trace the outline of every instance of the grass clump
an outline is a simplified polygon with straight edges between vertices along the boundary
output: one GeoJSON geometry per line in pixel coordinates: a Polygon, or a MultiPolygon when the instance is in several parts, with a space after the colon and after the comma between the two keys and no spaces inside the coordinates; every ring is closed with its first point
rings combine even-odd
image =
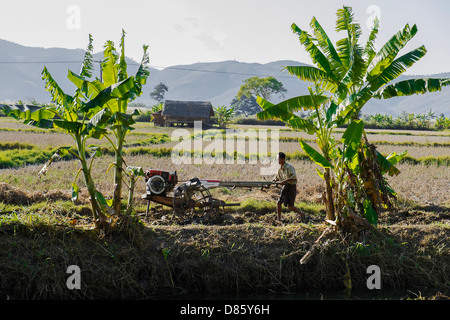
{"type": "Polygon", "coordinates": [[[11,150],[22,150],[20,149],[30,150],[35,148],[37,147],[28,143],[14,142],[3,142],[1,143],[0,144],[0,151],[11,150]]]}
{"type": "MultiPolygon", "coordinates": [[[[56,151],[58,149],[51,147],[41,148],[38,146],[26,143],[21,143],[17,142],[13,143],[7,143],[0,143],[0,169],[21,167],[27,165],[38,164],[42,164],[48,161],[56,151]]],[[[65,160],[73,159],[73,156],[69,154],[61,158],[65,160]]]]}
{"type": "Polygon", "coordinates": [[[271,213],[276,212],[276,202],[272,201],[266,201],[247,197],[243,202],[241,202],[240,210],[245,211],[249,211],[262,214],[267,213],[271,213]]]}
{"type": "Polygon", "coordinates": [[[421,164],[427,166],[435,165],[439,167],[441,166],[448,167],[450,164],[450,156],[446,156],[434,157],[431,156],[423,157],[417,159],[410,157],[406,156],[406,157],[402,159],[401,163],[416,164],[414,165],[421,164]]]}
{"type": "Polygon", "coordinates": [[[24,149],[16,150],[12,149],[5,151],[0,152],[0,167],[1,169],[5,168],[20,167],[25,165],[45,163],[54,153],[55,150],[49,149],[44,150],[35,148],[37,149],[24,149]]]}

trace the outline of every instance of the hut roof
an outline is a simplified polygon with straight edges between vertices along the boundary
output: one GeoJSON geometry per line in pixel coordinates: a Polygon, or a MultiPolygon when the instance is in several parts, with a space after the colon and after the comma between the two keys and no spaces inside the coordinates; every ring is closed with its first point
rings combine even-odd
{"type": "Polygon", "coordinates": [[[162,113],[163,116],[179,116],[187,118],[195,118],[208,119],[214,115],[214,113],[211,102],[205,101],[183,101],[165,100],[164,107],[162,113]]]}

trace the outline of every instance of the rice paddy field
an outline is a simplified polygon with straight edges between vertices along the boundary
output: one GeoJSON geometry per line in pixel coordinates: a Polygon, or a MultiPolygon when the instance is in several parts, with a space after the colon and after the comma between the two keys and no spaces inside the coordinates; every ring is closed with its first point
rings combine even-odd
{"type": "MultiPolygon", "coordinates": [[[[57,147],[74,145],[70,137],[56,130],[45,130],[27,126],[8,118],[0,118],[0,238],[3,244],[0,249],[0,297],[8,299],[73,299],[118,298],[147,299],[162,297],[203,295],[209,297],[225,294],[277,294],[286,296],[311,292],[329,293],[346,289],[345,274],[351,275],[351,297],[356,299],[370,293],[366,286],[368,265],[378,265],[382,272],[382,299],[394,290],[396,299],[448,297],[450,254],[450,132],[427,131],[367,130],[367,137],[384,154],[408,150],[408,157],[397,166],[402,173],[387,180],[398,195],[396,209],[380,215],[377,230],[359,239],[336,239],[319,251],[307,265],[300,265],[299,261],[326,227],[324,220],[324,208],[319,196],[323,193],[323,184],[316,172],[316,166],[304,156],[298,142],[302,138],[312,142],[314,137],[282,127],[239,126],[230,128],[259,133],[264,129],[278,130],[279,151],[285,152],[298,174],[296,206],[308,215],[308,220],[303,221],[295,213],[284,211],[281,223],[276,221],[276,202],[280,190],[214,189],[213,197],[241,205],[226,208],[208,220],[183,221],[172,215],[171,209],[152,203],[146,216],[147,203],[139,197],[146,192],[143,179],[136,184],[133,223],[121,226],[112,235],[100,236],[93,228],[88,197],[82,179],[77,180],[81,190],[79,200],[71,202],[71,185],[79,168],[76,160],[63,160],[53,163],[45,175],[37,175],[57,147]],[[68,265],[77,265],[83,270],[81,290],[67,290],[68,265]]],[[[154,127],[152,123],[138,123],[126,140],[126,165],[177,172],[181,181],[193,178],[247,181],[273,178],[261,175],[261,169],[268,166],[259,162],[198,164],[190,163],[174,164],[169,152],[181,143],[171,139],[175,128],[154,127]]],[[[93,174],[97,188],[108,197],[113,189],[112,173],[106,171],[113,158],[105,142],[92,140],[91,144],[103,146],[104,155],[95,161],[93,174]]],[[[191,137],[198,133],[192,128],[183,128],[191,137]]],[[[266,141],[269,150],[275,151],[270,141],[266,141]]],[[[247,142],[244,153],[251,151],[247,142]]]]}

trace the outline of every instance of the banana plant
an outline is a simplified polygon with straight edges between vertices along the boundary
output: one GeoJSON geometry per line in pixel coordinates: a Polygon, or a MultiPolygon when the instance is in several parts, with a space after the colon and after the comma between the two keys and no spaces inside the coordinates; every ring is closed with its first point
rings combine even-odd
{"type": "MultiPolygon", "coordinates": [[[[80,161],[81,167],[76,176],[72,186],[72,199],[77,200],[79,187],[75,184],[79,175],[82,171],[90,198],[93,216],[97,227],[102,227],[106,222],[107,214],[101,207],[100,199],[104,198],[96,188],[91,172],[92,164],[95,157],[92,157],[89,163],[88,158],[86,142],[89,138],[95,137],[99,138],[104,132],[102,127],[94,125],[86,115],[79,117],[80,111],[83,105],[80,99],[81,91],[76,89],[74,96],[66,94],[52,77],[47,68],[45,67],[41,74],[46,84],[46,89],[50,92],[54,104],[41,107],[29,107],[25,105],[8,105],[4,106],[8,115],[12,116],[18,120],[22,120],[26,124],[44,128],[58,128],[72,137],[75,143],[75,148],[71,146],[64,147],[60,147],[55,154],[42,169],[40,173],[44,173],[55,159],[70,153],[80,161]]],[[[86,77],[91,77],[93,68],[92,59],[92,38],[90,35],[88,48],[85,55],[80,74],[86,77]]]]}
{"type": "Polygon", "coordinates": [[[261,119],[280,119],[293,127],[316,135],[320,154],[303,141],[300,146],[317,164],[326,170],[321,175],[326,179],[327,193],[326,201],[327,207],[327,218],[333,221],[335,217],[332,208],[341,210],[342,206],[336,205],[335,201],[339,201],[339,184],[334,179],[343,183],[343,176],[360,179],[358,186],[364,186],[368,189],[358,188],[357,192],[361,194],[368,190],[374,194],[373,201],[367,198],[363,202],[365,214],[373,224],[377,224],[373,212],[380,201],[375,202],[382,184],[387,194],[395,194],[380,174],[399,174],[393,163],[407,153],[384,158],[369,141],[362,126],[361,144],[352,158],[348,157],[355,151],[349,151],[356,143],[344,145],[346,150],[337,149],[332,133],[334,129],[344,125],[348,126],[343,143],[351,136],[351,130],[356,130],[361,125],[356,126],[359,112],[371,98],[386,99],[398,96],[406,96],[438,91],[450,84],[450,79],[412,79],[390,84],[427,53],[424,45],[399,57],[398,53],[417,34],[417,27],[407,25],[393,36],[376,53],[374,45],[379,29],[379,21],[375,19],[373,27],[365,46],[360,45],[361,27],[354,19],[352,9],[345,6],[337,11],[336,32],[344,32],[345,36],[334,45],[316,18],[312,19],[310,25],[313,31],[313,35],[299,28],[296,24],[292,24],[292,30],[298,37],[302,45],[310,55],[315,66],[289,66],[284,69],[304,81],[311,82],[321,91],[320,95],[311,93],[309,99],[303,96],[287,100],[276,105],[271,104],[261,98],[257,99],[264,110],[257,115],[261,119]],[[316,119],[315,123],[310,120],[301,119],[293,112],[303,110],[315,110],[312,114],[316,119]],[[378,173],[376,182],[368,170],[375,164],[378,173]],[[334,169],[334,178],[328,177],[330,169],[334,169]],[[310,103],[315,100],[322,107],[318,108],[310,103]],[[329,183],[333,183],[333,193],[329,192],[329,183]],[[327,97],[321,103],[317,97],[327,97]],[[383,164],[385,171],[380,170],[383,164]],[[323,140],[329,138],[329,143],[323,140]]]}
{"type": "MultiPolygon", "coordinates": [[[[51,94],[54,105],[37,108],[24,105],[9,105],[3,106],[7,114],[29,125],[45,128],[58,128],[70,135],[75,141],[75,147],[61,147],[41,171],[44,172],[55,159],[70,153],[81,162],[81,166],[72,185],[72,200],[77,198],[79,188],[76,183],[79,174],[83,173],[90,199],[94,219],[97,228],[104,229],[110,226],[112,214],[120,214],[123,162],[123,143],[127,132],[131,130],[134,122],[133,115],[127,114],[127,103],[142,93],[142,87],[145,83],[149,73],[147,65],[148,61],[147,46],[144,46],[144,56],[135,76],[127,76],[124,49],[124,39],[125,35],[123,31],[121,41],[121,53],[120,60],[116,54],[113,44],[110,40],[105,44],[104,57],[102,64],[102,82],[98,79],[91,80],[93,68],[92,43],[92,35],[89,36],[89,44],[84,57],[81,70],[78,75],[69,70],[68,77],[77,87],[73,95],[66,94],[54,79],[45,66],[42,72],[42,77],[45,82],[47,91],[51,94]],[[116,154],[114,166],[115,170],[115,181],[114,198],[109,200],[96,188],[91,172],[94,159],[101,155],[98,148],[92,148],[90,157],[87,145],[87,139],[107,139],[114,148],[116,154]],[[112,133],[116,137],[115,142],[108,136],[112,133]]],[[[135,176],[142,175],[142,170],[134,169],[130,170],[130,186],[134,186],[135,176]]],[[[132,204],[130,199],[128,205],[129,209],[132,204]]]]}
{"type": "MultiPolygon", "coordinates": [[[[104,47],[104,58],[102,62],[102,81],[97,80],[91,81],[82,75],[77,75],[70,71],[68,77],[78,88],[88,102],[82,107],[82,111],[92,117],[95,125],[107,126],[114,135],[114,139],[110,139],[107,135],[104,135],[108,140],[115,152],[115,161],[111,166],[115,167],[114,174],[114,190],[112,202],[112,207],[115,213],[119,214],[121,212],[122,190],[122,183],[124,176],[124,170],[123,147],[127,133],[133,129],[132,125],[136,122],[132,117],[138,114],[136,110],[131,114],[127,113],[128,103],[142,94],[142,87],[145,83],[150,73],[148,66],[149,59],[147,51],[149,46],[143,45],[144,54],[135,76],[128,76],[127,68],[127,64],[125,60],[125,33],[123,30],[120,45],[120,55],[116,53],[113,41],[107,41],[104,47]]],[[[128,207],[132,206],[129,202],[128,207]]]]}
{"type": "Polygon", "coordinates": [[[218,122],[219,127],[226,127],[230,123],[231,119],[235,112],[234,107],[228,108],[224,105],[220,105],[222,106],[215,107],[213,108],[218,122]]]}

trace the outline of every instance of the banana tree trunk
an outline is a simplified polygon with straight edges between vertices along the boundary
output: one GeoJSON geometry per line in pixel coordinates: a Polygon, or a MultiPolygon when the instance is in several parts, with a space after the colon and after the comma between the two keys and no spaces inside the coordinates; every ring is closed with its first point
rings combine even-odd
{"type": "Polygon", "coordinates": [[[132,174],[130,181],[129,191],[127,209],[126,213],[127,215],[131,214],[131,213],[133,206],[133,200],[134,194],[135,182],[136,180],[134,176],[132,174]]]}
{"type": "Polygon", "coordinates": [[[325,171],[324,176],[326,186],[326,198],[324,199],[326,210],[326,219],[334,221],[335,219],[334,205],[332,188],[331,184],[331,180],[330,169],[326,167],[325,171]]]}
{"type": "Polygon", "coordinates": [[[114,186],[113,207],[115,214],[120,215],[121,209],[122,188],[123,168],[122,164],[123,160],[123,155],[122,148],[123,144],[122,133],[122,128],[119,127],[117,133],[118,138],[117,139],[117,148],[115,156],[115,169],[114,186]]]}
{"type": "Polygon", "coordinates": [[[92,179],[89,171],[86,164],[82,164],[85,181],[87,186],[89,197],[94,220],[97,228],[102,228],[104,225],[106,221],[106,217],[102,211],[96,197],[96,190],[92,179]]]}
{"type": "Polygon", "coordinates": [[[90,203],[91,203],[91,207],[93,216],[95,222],[96,228],[102,228],[106,222],[106,217],[103,212],[97,200],[96,193],[96,189],[93,180],[91,176],[90,170],[86,160],[83,144],[79,136],[77,139],[77,145],[79,152],[80,160],[85,181],[88,190],[90,203]]]}

